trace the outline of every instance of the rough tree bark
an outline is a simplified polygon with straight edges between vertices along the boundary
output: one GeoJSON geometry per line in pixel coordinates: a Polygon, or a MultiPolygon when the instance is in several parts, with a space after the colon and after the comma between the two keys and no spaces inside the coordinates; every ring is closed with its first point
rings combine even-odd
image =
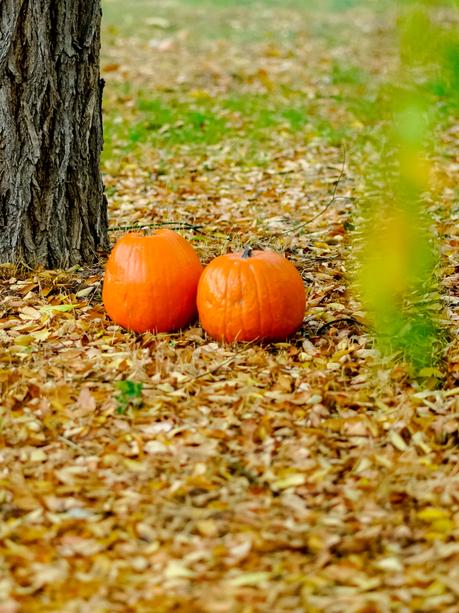
{"type": "Polygon", "coordinates": [[[99,67],[101,0],[0,0],[0,262],[22,263],[33,266],[39,264],[54,268],[95,261],[96,249],[107,246],[107,222],[106,205],[99,165],[103,141],[101,109],[102,89],[99,67]]]}

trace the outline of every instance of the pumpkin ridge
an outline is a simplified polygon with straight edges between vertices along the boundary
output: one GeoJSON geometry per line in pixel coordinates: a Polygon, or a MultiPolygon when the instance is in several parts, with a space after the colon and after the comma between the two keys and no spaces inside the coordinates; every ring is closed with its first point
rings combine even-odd
{"type": "MultiPolygon", "coordinates": [[[[167,283],[166,287],[168,296],[167,299],[167,306],[170,313],[174,302],[173,293],[172,291],[174,288],[170,286],[177,283],[177,279],[172,279],[168,273],[167,278],[167,283]]],[[[177,239],[176,244],[177,254],[179,257],[178,259],[182,261],[186,270],[188,268],[186,265],[185,249],[182,241],[177,239]]],[[[180,302],[180,315],[182,312],[182,302],[180,302]]],[[[181,284],[181,277],[179,280],[181,284]]]]}
{"type": "MultiPolygon", "coordinates": [[[[292,283],[292,285],[295,277],[300,283],[302,288],[303,296],[303,309],[300,318],[298,322],[298,327],[301,327],[304,317],[304,311],[306,303],[305,293],[304,286],[304,282],[301,275],[295,265],[291,262],[289,262],[291,265],[291,271],[290,275],[292,283]]],[[[286,302],[289,304],[289,301],[286,302]]],[[[291,304],[290,302],[290,306],[292,306],[291,304]]]]}
{"type": "Polygon", "coordinates": [[[227,277],[225,274],[225,285],[223,297],[224,311],[224,317],[223,336],[226,341],[227,333],[228,322],[227,317],[227,302],[229,287],[229,277],[230,275],[228,273],[227,277]]]}
{"type": "Polygon", "coordinates": [[[230,288],[230,297],[231,295],[231,290],[235,287],[238,294],[239,299],[237,307],[238,311],[237,314],[234,305],[231,311],[231,324],[230,328],[237,328],[236,341],[242,338],[242,315],[241,296],[242,294],[240,282],[240,259],[236,259],[234,263],[232,269],[232,282],[233,283],[229,284],[230,288]]]}
{"type": "MultiPolygon", "coordinates": [[[[285,309],[288,309],[289,298],[282,293],[282,286],[279,289],[279,296],[277,300],[277,308],[282,315],[281,324],[283,327],[285,324],[285,309]]],[[[277,273],[277,271],[282,272],[282,266],[280,261],[275,261],[271,263],[273,268],[277,273]]],[[[278,313],[278,317],[276,319],[276,327],[280,318],[278,313]]],[[[290,312],[286,313],[290,316],[290,312]]]]}
{"type": "MultiPolygon", "coordinates": [[[[167,291],[168,295],[167,304],[170,313],[173,306],[174,302],[176,302],[173,297],[173,292],[174,288],[173,285],[177,283],[177,279],[171,279],[171,277],[168,273],[167,278],[167,291]]],[[[187,262],[186,252],[185,245],[178,239],[182,237],[177,237],[176,242],[177,255],[180,257],[178,259],[182,261],[184,266],[184,270],[188,269],[187,262]]],[[[180,315],[182,312],[182,302],[180,302],[180,315]]],[[[179,282],[181,283],[182,279],[180,276],[179,282]]],[[[167,261],[166,263],[166,269],[167,267],[167,261]]]]}
{"type": "MultiPolygon", "coordinates": [[[[173,304],[172,303],[171,281],[169,271],[168,263],[166,259],[167,258],[163,258],[161,262],[162,264],[163,270],[162,272],[166,290],[166,298],[165,302],[167,306],[167,310],[168,316],[172,311],[173,304]]],[[[179,242],[177,239],[176,243],[178,248],[179,242]]]]}
{"type": "Polygon", "coordinates": [[[250,271],[254,286],[255,290],[257,305],[258,322],[258,326],[261,331],[262,336],[264,333],[264,326],[262,320],[261,301],[261,297],[259,285],[257,276],[254,271],[250,261],[248,265],[248,270],[250,271]]]}
{"type": "Polygon", "coordinates": [[[238,303],[239,315],[238,317],[239,321],[239,337],[244,338],[245,329],[244,320],[244,283],[242,279],[242,273],[243,273],[242,269],[241,262],[238,261],[237,274],[237,283],[239,288],[240,296],[238,303]]]}
{"type": "MultiPolygon", "coordinates": [[[[160,277],[159,272],[157,268],[150,271],[148,271],[148,281],[151,285],[151,289],[152,295],[148,301],[149,305],[149,308],[153,314],[154,318],[153,321],[158,321],[159,316],[158,301],[157,294],[154,281],[158,277],[160,277]]],[[[151,242],[149,246],[150,246],[150,254],[149,262],[153,259],[155,259],[155,242],[151,242]]],[[[155,232],[154,236],[159,236],[155,232]]],[[[142,302],[144,300],[142,297],[142,302]]],[[[155,334],[157,331],[155,329],[155,334]]]]}
{"type": "MultiPolygon", "coordinates": [[[[136,277],[141,273],[143,268],[140,262],[140,251],[135,243],[132,248],[128,251],[126,265],[123,269],[123,274],[130,274],[126,271],[130,271],[134,268],[136,277]]],[[[123,291],[122,302],[131,306],[126,315],[126,324],[128,328],[136,325],[138,312],[136,312],[138,307],[132,308],[131,301],[131,294],[125,280],[123,283],[123,291]]]]}
{"type": "Polygon", "coordinates": [[[269,328],[272,328],[273,324],[275,320],[273,311],[272,298],[270,287],[270,281],[267,275],[269,270],[264,270],[264,266],[259,266],[259,273],[263,281],[264,287],[266,293],[267,299],[264,303],[269,305],[269,328]]]}

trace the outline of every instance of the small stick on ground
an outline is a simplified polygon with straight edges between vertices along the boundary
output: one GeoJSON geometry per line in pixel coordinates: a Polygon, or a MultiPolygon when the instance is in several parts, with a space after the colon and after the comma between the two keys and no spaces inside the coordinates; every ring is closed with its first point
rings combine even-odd
{"type": "MultiPolygon", "coordinates": [[[[324,208],[311,218],[308,220],[297,225],[293,230],[294,233],[300,230],[317,219],[325,213],[329,208],[337,199],[336,195],[338,187],[344,175],[346,160],[346,150],[343,145],[343,159],[340,173],[337,179],[334,184],[334,188],[330,199],[324,208]]],[[[292,230],[289,230],[283,233],[288,234],[292,232],[292,230]]]]}

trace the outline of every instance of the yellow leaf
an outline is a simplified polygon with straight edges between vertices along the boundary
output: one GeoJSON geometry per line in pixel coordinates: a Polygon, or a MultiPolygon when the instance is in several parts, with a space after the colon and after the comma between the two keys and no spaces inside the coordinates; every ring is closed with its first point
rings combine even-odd
{"type": "Polygon", "coordinates": [[[35,340],[41,342],[47,340],[51,332],[47,329],[43,329],[35,332],[32,332],[31,335],[35,340]]]}
{"type": "Polygon", "coordinates": [[[29,334],[27,335],[22,335],[15,337],[14,342],[17,345],[23,346],[27,346],[31,344],[35,340],[33,336],[29,334]]]}
{"type": "Polygon", "coordinates": [[[271,572],[254,572],[252,573],[245,573],[241,574],[236,577],[230,579],[228,582],[231,586],[236,587],[240,586],[257,585],[267,582],[271,577],[271,572]]]}
{"type": "Polygon", "coordinates": [[[447,518],[441,518],[443,519],[439,519],[432,522],[432,529],[435,531],[443,533],[449,533],[454,530],[455,526],[454,522],[451,519],[447,518]]]}
{"type": "Polygon", "coordinates": [[[291,474],[284,478],[280,479],[276,481],[272,484],[273,489],[281,490],[291,487],[299,486],[304,484],[306,479],[304,474],[297,473],[295,474],[291,474]]]}
{"type": "Polygon", "coordinates": [[[173,560],[169,562],[165,571],[165,575],[167,579],[174,578],[185,578],[192,577],[196,574],[191,570],[189,569],[179,561],[173,560]]]}
{"type": "Polygon", "coordinates": [[[68,312],[73,310],[79,305],[68,303],[70,304],[52,305],[47,305],[43,306],[40,308],[40,312],[46,314],[51,314],[55,312],[68,312]]]}
{"type": "Polygon", "coordinates": [[[196,526],[198,530],[201,535],[210,537],[214,536],[218,533],[218,529],[217,525],[215,521],[211,519],[204,519],[196,522],[196,526]]]}
{"type": "Polygon", "coordinates": [[[438,368],[434,367],[424,367],[426,368],[422,368],[419,372],[420,377],[429,377],[444,378],[445,374],[441,372],[438,368]]]}
{"type": "Polygon", "coordinates": [[[95,289],[95,286],[90,286],[85,288],[84,288],[76,293],[75,296],[78,298],[86,297],[90,295],[95,289]]]}
{"type": "Polygon", "coordinates": [[[448,510],[440,507],[426,507],[417,513],[418,518],[424,521],[431,522],[449,517],[450,514],[448,510]]]}

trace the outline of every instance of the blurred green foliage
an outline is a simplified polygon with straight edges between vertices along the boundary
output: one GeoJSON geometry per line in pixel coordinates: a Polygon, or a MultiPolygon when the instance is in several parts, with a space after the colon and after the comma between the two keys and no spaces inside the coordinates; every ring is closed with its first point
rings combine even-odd
{"type": "Polygon", "coordinates": [[[385,142],[378,158],[368,170],[368,180],[379,187],[380,197],[366,203],[364,241],[359,253],[359,283],[364,303],[375,327],[382,348],[391,351],[400,351],[420,371],[433,366],[440,359],[444,337],[437,320],[441,305],[436,274],[438,262],[437,250],[432,229],[432,220],[428,219],[426,202],[432,187],[433,167],[432,161],[435,142],[443,128],[442,119],[446,108],[449,121],[459,100],[459,33],[440,10],[451,3],[429,2],[402,2],[398,20],[400,43],[400,61],[398,73],[393,75],[386,102],[390,123],[385,142]]]}

